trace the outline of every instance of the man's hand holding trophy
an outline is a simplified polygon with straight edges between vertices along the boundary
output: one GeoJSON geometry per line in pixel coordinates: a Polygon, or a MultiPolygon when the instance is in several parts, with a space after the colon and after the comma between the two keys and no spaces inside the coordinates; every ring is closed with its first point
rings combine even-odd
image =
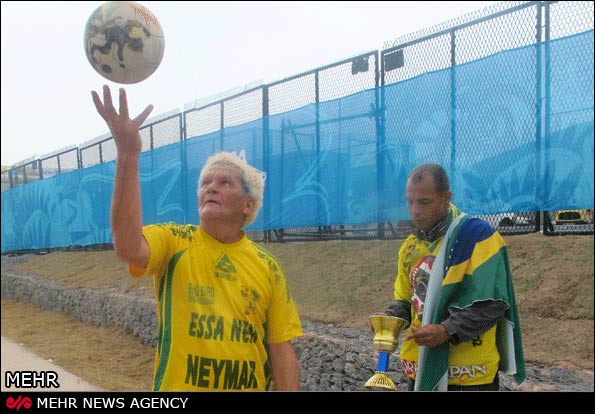
{"type": "Polygon", "coordinates": [[[375,373],[365,384],[365,388],[380,388],[392,390],[396,390],[396,385],[387,373],[388,369],[390,354],[394,352],[398,346],[398,337],[401,331],[409,326],[409,322],[401,318],[380,313],[369,316],[369,323],[374,334],[373,343],[375,350],[379,352],[377,367],[375,373]]]}

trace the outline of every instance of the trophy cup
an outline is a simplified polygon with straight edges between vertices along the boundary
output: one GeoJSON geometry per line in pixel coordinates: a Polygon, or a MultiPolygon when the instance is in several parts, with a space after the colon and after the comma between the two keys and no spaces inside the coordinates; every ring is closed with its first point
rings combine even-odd
{"type": "Polygon", "coordinates": [[[398,336],[402,329],[406,328],[410,324],[407,320],[397,317],[385,315],[374,315],[369,317],[370,323],[374,330],[374,334],[373,343],[375,350],[379,352],[377,367],[375,373],[365,384],[365,388],[381,388],[395,390],[396,386],[388,374],[389,355],[397,349],[398,345],[398,336]]]}

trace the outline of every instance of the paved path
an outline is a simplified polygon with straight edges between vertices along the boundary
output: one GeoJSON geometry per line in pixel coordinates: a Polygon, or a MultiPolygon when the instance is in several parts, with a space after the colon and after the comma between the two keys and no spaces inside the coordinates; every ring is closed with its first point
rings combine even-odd
{"type": "Polygon", "coordinates": [[[23,390],[23,388],[5,387],[5,371],[13,371],[53,371],[57,373],[57,382],[60,388],[44,388],[38,387],[25,389],[30,391],[101,391],[101,389],[91,384],[68,372],[49,361],[33,353],[16,343],[6,338],[2,337],[0,346],[1,354],[1,391],[23,390]]]}

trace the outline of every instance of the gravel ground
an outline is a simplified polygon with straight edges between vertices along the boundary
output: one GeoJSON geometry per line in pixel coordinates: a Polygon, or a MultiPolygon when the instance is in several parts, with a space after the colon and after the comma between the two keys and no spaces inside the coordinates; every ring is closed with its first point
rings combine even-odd
{"type": "MultiPolygon", "coordinates": [[[[511,375],[500,373],[500,391],[550,391],[573,392],[594,392],[594,375],[593,371],[561,366],[546,366],[538,364],[526,363],[526,381],[518,387],[511,375]]],[[[352,328],[341,328],[330,325],[303,321],[304,332],[317,332],[321,335],[343,338],[353,344],[352,348],[372,348],[372,337],[370,331],[352,328]]],[[[397,366],[391,377],[398,379],[403,375],[402,370],[397,366]]],[[[405,388],[404,384],[398,389],[405,388]]],[[[391,365],[397,365],[394,361],[391,365]]]]}

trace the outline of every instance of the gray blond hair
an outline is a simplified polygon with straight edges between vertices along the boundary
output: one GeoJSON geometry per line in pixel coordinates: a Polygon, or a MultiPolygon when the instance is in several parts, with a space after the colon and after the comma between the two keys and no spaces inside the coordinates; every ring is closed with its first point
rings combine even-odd
{"type": "Polygon", "coordinates": [[[214,170],[216,165],[223,165],[235,167],[240,173],[242,187],[245,194],[254,200],[255,205],[252,214],[245,217],[244,226],[251,224],[256,218],[263,202],[263,194],[264,184],[262,175],[258,170],[234,154],[229,152],[220,152],[209,157],[201,171],[198,182],[197,194],[200,188],[204,175],[214,170]]]}

